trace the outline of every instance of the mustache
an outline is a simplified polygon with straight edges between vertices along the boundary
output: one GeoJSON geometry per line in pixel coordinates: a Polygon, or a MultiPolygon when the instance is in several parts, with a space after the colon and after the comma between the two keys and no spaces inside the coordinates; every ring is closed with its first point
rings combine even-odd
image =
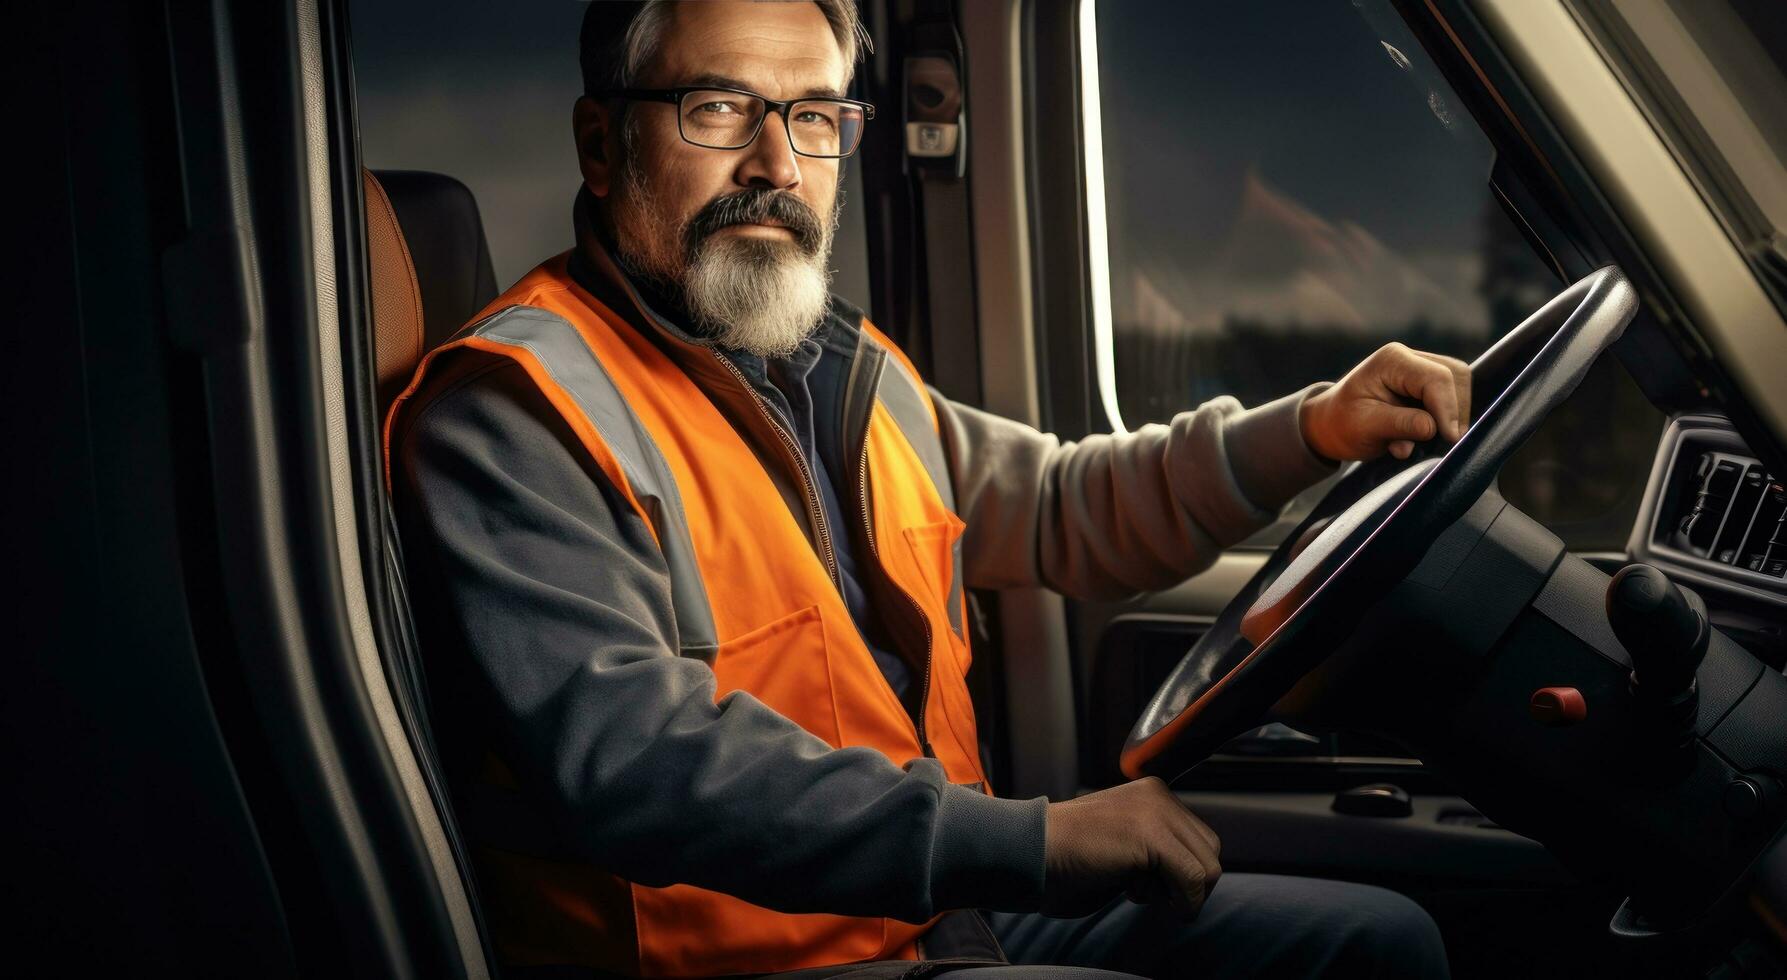
{"type": "Polygon", "coordinates": [[[691,257],[708,237],[732,225],[773,221],[784,226],[793,234],[797,247],[806,255],[816,255],[825,244],[825,228],[821,219],[813,209],[792,194],[765,188],[751,188],[714,199],[697,212],[688,222],[684,237],[686,253],[691,257]]]}

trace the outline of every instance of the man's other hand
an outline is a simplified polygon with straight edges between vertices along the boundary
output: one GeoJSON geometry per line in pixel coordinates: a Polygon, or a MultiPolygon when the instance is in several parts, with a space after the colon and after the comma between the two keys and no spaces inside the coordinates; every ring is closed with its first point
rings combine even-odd
{"type": "Polygon", "coordinates": [[[1046,821],[1046,875],[1043,914],[1058,917],[1077,917],[1094,913],[1122,891],[1139,903],[1168,902],[1186,921],[1196,916],[1220,876],[1220,842],[1215,832],[1183,806],[1160,779],[1151,777],[1048,806],[1046,821]]]}
{"type": "Polygon", "coordinates": [[[1456,442],[1470,422],[1470,366],[1454,358],[1414,350],[1398,342],[1382,347],[1350,371],[1339,383],[1303,401],[1300,419],[1302,435],[1312,451],[1333,461],[1372,459],[1387,452],[1399,459],[1407,459],[1416,444],[1439,435],[1456,442]]]}

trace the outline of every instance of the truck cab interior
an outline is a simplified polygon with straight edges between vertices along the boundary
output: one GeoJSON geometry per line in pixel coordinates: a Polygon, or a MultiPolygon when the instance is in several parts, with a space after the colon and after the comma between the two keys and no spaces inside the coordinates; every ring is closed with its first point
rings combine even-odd
{"type": "MultiPolygon", "coordinates": [[[[880,110],[848,168],[832,286],[895,339],[943,394],[1074,439],[1156,423],[1224,392],[1254,404],[1339,373],[1391,340],[1472,361],[1474,424],[1458,443],[1347,466],[1201,575],[1162,593],[1095,603],[1032,590],[972,593],[975,698],[990,778],[1002,796],[1064,798],[1147,774],[1163,777],[1223,837],[1223,867],[1372,882],[1409,894],[1437,919],[1458,976],[1787,976],[1787,306],[1787,14],[1761,0],[1339,0],[1295,7],[1137,0],[861,0],[872,45],[851,92],[880,110]]],[[[21,162],[17,303],[32,330],[5,384],[16,437],[17,674],[4,688],[20,861],[6,915],[27,960],[49,974],[165,970],[205,976],[499,976],[438,752],[383,472],[383,414],[421,359],[534,264],[570,246],[578,4],[311,0],[142,5],[72,0],[13,14],[27,40],[10,65],[23,130],[45,135],[21,162]]]]}

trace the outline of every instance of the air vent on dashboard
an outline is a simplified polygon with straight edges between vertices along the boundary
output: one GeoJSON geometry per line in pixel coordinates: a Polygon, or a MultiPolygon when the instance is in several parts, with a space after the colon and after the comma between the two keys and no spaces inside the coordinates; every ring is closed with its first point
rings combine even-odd
{"type": "Polygon", "coordinates": [[[1721,451],[1681,452],[1664,490],[1664,512],[1656,526],[1656,544],[1713,562],[1776,578],[1787,578],[1787,488],[1752,458],[1721,451]]]}

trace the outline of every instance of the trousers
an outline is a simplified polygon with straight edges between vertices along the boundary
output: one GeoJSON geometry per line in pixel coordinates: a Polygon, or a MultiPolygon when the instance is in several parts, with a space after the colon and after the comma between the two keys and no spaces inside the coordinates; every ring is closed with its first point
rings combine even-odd
{"type": "MultiPolygon", "coordinates": [[[[1282,875],[1224,873],[1194,921],[1182,922],[1167,905],[1141,905],[1119,898],[1091,916],[1060,920],[1035,913],[980,912],[1010,965],[892,960],[827,966],[763,975],[750,980],[1153,980],[1215,980],[1325,977],[1364,980],[1446,980],[1450,970],[1437,924],[1417,904],[1398,893],[1378,887],[1282,875]]],[[[532,980],[600,980],[586,967],[506,968],[504,976],[532,980]]]]}
{"type": "Polygon", "coordinates": [[[1034,913],[984,913],[1012,965],[951,970],[949,980],[1115,980],[1120,977],[1169,978],[1281,978],[1323,977],[1444,980],[1449,974],[1445,950],[1437,925],[1416,903],[1398,893],[1378,887],[1294,876],[1234,873],[1222,875],[1196,919],[1183,923],[1167,905],[1139,905],[1121,897],[1090,917],[1058,920],[1034,913]]]}

